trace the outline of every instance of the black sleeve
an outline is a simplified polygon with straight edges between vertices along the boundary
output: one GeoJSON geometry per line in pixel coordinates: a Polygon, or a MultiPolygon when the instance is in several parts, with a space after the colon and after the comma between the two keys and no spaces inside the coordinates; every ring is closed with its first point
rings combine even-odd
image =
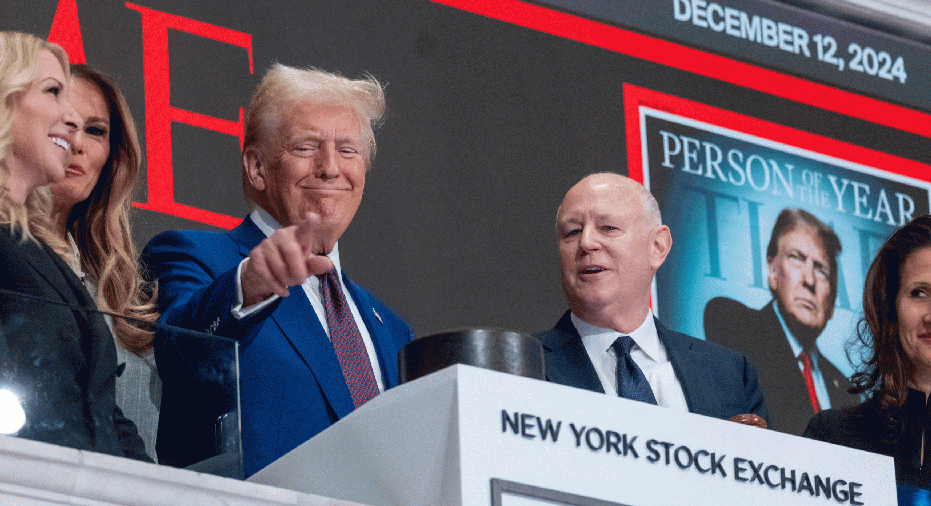
{"type": "Polygon", "coordinates": [[[148,462],[154,462],[147,453],[144,442],[138,433],[137,427],[132,421],[125,417],[119,407],[114,404],[114,423],[119,441],[125,456],[133,459],[148,462]]]}

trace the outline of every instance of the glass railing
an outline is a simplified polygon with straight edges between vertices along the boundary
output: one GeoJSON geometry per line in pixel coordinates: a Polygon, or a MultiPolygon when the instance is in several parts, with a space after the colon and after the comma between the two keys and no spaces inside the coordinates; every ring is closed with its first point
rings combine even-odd
{"type": "Polygon", "coordinates": [[[113,340],[112,328],[119,317],[18,293],[0,290],[0,433],[85,450],[148,458],[160,463],[233,478],[243,478],[240,420],[238,348],[237,341],[164,325],[135,323],[153,330],[160,350],[156,357],[152,350],[140,357],[120,348],[117,358],[108,355],[114,351],[105,340],[113,340]],[[111,382],[115,384],[115,403],[110,400],[111,382]]]}

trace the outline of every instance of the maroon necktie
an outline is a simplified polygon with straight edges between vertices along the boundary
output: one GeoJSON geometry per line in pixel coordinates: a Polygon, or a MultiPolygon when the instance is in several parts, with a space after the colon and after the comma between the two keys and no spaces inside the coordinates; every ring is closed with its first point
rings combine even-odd
{"type": "Polygon", "coordinates": [[[821,410],[819,401],[816,393],[812,371],[812,364],[809,355],[804,350],[799,353],[799,358],[802,362],[803,368],[802,373],[805,380],[808,391],[814,412],[817,414],[821,410]]]}
{"type": "Polygon", "coordinates": [[[332,271],[319,276],[329,334],[355,407],[357,408],[378,395],[379,390],[364,343],[340,285],[335,267],[332,271]]]}

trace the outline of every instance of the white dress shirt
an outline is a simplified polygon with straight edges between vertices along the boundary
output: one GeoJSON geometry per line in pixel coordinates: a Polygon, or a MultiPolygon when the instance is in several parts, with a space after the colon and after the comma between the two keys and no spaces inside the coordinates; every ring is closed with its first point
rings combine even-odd
{"type": "MultiPolygon", "coordinates": [[[[647,379],[658,405],[684,412],[688,412],[688,406],[680,383],[667,356],[665,348],[659,340],[651,309],[642,324],[629,335],[635,343],[630,352],[632,358],[647,379]]],[[[597,327],[582,320],[572,313],[571,320],[582,339],[583,344],[603,386],[605,392],[617,393],[617,358],[612,344],[622,334],[614,330],[597,327]]]]}
{"type": "MultiPolygon", "coordinates": [[[[383,379],[372,339],[355,303],[350,293],[343,282],[337,243],[331,253],[327,255],[335,266],[340,284],[364,343],[380,393],[385,390],[383,379]]],[[[301,285],[302,289],[313,308],[321,325],[328,336],[330,332],[327,325],[320,280],[315,276],[310,276],[301,285]]],[[[243,296],[241,282],[241,271],[244,260],[240,263],[237,273],[237,296],[238,304],[232,308],[232,313],[235,318],[240,319],[258,311],[275,301],[279,296],[275,295],[243,309],[243,296]]],[[[267,237],[271,236],[275,230],[283,228],[273,217],[261,208],[256,207],[250,215],[251,219],[267,237]]]]}
{"type": "MultiPolygon", "coordinates": [[[[831,408],[831,404],[825,381],[818,365],[820,354],[816,345],[807,351],[811,361],[813,382],[814,382],[815,392],[822,410],[831,408]]],[[[777,303],[773,302],[775,312],[784,332],[784,334],[792,350],[797,362],[800,371],[804,372],[804,365],[799,355],[803,349],[797,340],[789,330],[781,314],[777,303]]]]}

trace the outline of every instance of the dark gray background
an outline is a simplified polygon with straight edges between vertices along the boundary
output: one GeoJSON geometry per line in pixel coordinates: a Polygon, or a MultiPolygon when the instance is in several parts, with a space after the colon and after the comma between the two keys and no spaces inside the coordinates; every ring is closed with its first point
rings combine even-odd
{"type": "MultiPolygon", "coordinates": [[[[298,66],[311,65],[357,77],[367,70],[387,85],[388,119],[378,135],[378,156],[369,175],[363,204],[340,245],[343,267],[358,281],[400,312],[420,335],[461,326],[495,326],[531,332],[551,327],[565,309],[558,277],[554,233],[555,212],[565,191],[584,175],[596,171],[627,172],[622,83],[629,83],[915,160],[931,162],[931,140],[630,57],[421,0],[256,1],[200,2],[139,0],[141,6],[252,34],[255,74],[250,74],[244,49],[178,31],[169,31],[172,106],[234,121],[266,68],[275,61],[298,66]]],[[[176,123],[172,130],[176,202],[242,217],[248,212],[240,191],[238,141],[233,137],[176,123]]],[[[77,1],[87,62],[117,76],[144,136],[144,95],[140,13],[115,0],[77,1]]],[[[47,36],[57,2],[0,0],[0,29],[19,29],[47,36]]],[[[213,228],[173,217],[137,209],[134,230],[140,246],[159,231],[171,228],[213,228]]],[[[145,203],[144,183],[137,200],[145,203]]]]}
{"type": "MultiPolygon", "coordinates": [[[[639,0],[635,2],[619,2],[576,0],[532,0],[538,3],[607,23],[619,25],[720,53],[736,59],[767,67],[922,110],[931,111],[931,52],[926,44],[772,0],[709,0],[707,4],[713,3],[745,12],[750,16],[755,15],[801,28],[808,33],[810,57],[806,57],[695,25],[690,21],[677,21],[674,15],[674,0],[639,0]],[[908,76],[904,83],[897,79],[891,81],[849,69],[851,58],[848,47],[851,42],[880,51],[887,51],[894,61],[901,55],[908,76]],[[837,41],[835,57],[845,58],[844,71],[832,65],[818,60],[815,40],[811,40],[816,34],[829,35],[837,41]]],[[[691,6],[691,0],[675,0],[691,6]]]]}

